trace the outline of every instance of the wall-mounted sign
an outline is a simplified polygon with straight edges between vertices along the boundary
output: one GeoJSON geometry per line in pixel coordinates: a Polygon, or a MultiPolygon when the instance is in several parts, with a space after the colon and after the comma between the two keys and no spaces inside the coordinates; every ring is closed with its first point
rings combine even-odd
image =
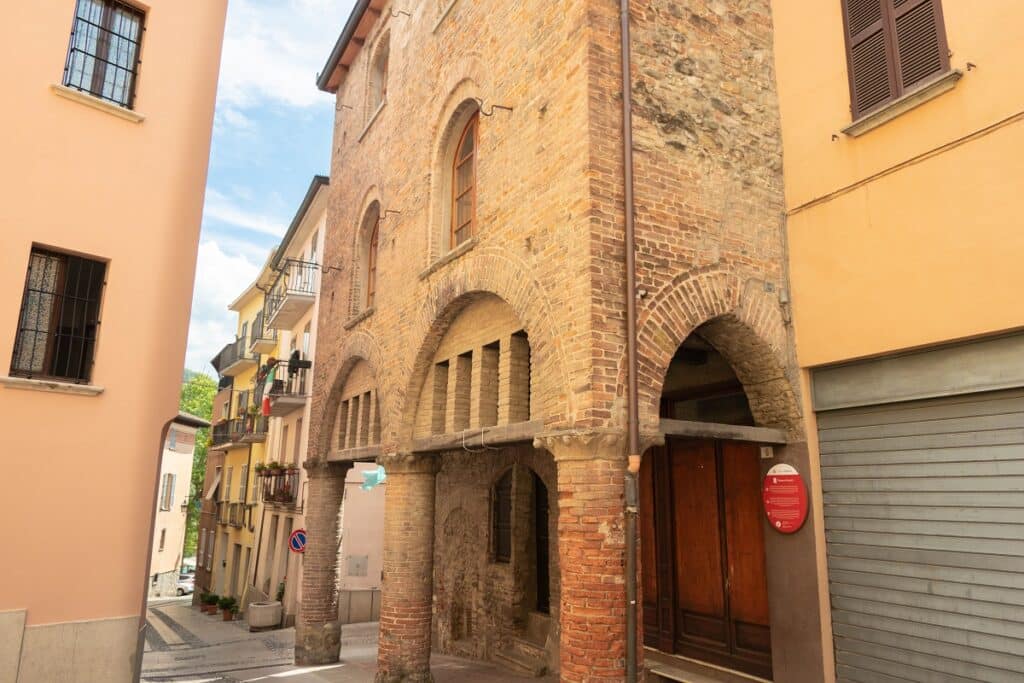
{"type": "Polygon", "coordinates": [[[306,545],[307,538],[305,529],[298,529],[293,531],[289,539],[289,547],[292,552],[299,553],[304,553],[306,545]]]}
{"type": "Polygon", "coordinates": [[[765,511],[770,525],[779,533],[792,534],[799,530],[806,520],[808,509],[808,498],[806,486],[800,473],[790,465],[780,464],[771,468],[765,477],[763,487],[763,499],[765,511]]]}

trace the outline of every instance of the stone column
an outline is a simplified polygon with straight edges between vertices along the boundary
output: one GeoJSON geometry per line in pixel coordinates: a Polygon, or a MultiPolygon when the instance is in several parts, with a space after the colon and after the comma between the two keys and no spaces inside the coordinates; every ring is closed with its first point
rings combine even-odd
{"type": "MultiPolygon", "coordinates": [[[[340,649],[340,625],[338,619],[337,573],[338,545],[338,517],[343,498],[346,476],[353,463],[306,462],[305,466],[308,473],[308,496],[305,506],[305,521],[307,536],[302,582],[302,600],[296,625],[295,660],[296,665],[322,665],[338,662],[340,649]]],[[[289,552],[286,544],[280,552],[289,552]]]]}
{"type": "Polygon", "coordinates": [[[382,600],[380,618],[377,683],[421,683],[431,681],[430,662],[433,585],[433,554],[435,506],[435,482],[439,461],[436,455],[397,454],[380,458],[388,476],[385,503],[382,600]]]}
{"type": "Polygon", "coordinates": [[[620,682],[625,679],[626,602],[625,585],[625,514],[624,483],[627,461],[621,434],[552,435],[538,438],[533,445],[551,452],[556,462],[558,498],[558,547],[561,578],[560,599],[560,680],[568,682],[620,682]]]}

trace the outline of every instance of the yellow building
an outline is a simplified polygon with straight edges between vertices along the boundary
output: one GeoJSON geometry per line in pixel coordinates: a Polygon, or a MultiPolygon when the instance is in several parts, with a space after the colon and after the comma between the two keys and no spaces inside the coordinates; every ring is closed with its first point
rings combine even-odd
{"type": "Polygon", "coordinates": [[[5,3],[0,33],[4,103],[0,116],[3,144],[0,180],[2,253],[0,263],[0,409],[3,461],[0,536],[4,559],[0,573],[0,680],[27,683],[61,681],[117,683],[131,680],[140,664],[149,563],[164,434],[177,413],[227,0],[57,0],[34,3],[5,3]]]}
{"type": "Polygon", "coordinates": [[[772,2],[783,139],[792,308],[810,434],[819,437],[810,450],[820,464],[813,483],[821,540],[822,622],[833,627],[822,643],[832,649],[839,680],[1020,680],[1024,673],[1024,622],[1020,578],[1024,560],[1021,476],[1024,472],[1024,308],[1020,305],[1024,168],[1024,58],[1019,41],[1024,5],[1009,1],[795,2],[772,2]]]}
{"type": "Polygon", "coordinates": [[[300,596],[301,559],[287,547],[292,532],[301,528],[307,480],[301,468],[307,447],[311,359],[314,353],[325,217],[323,192],[328,180],[317,175],[285,235],[255,280],[229,307],[238,314],[236,339],[225,346],[212,363],[221,376],[221,388],[215,399],[212,451],[223,453],[223,460],[215,454],[207,463],[214,470],[210,495],[216,502],[216,514],[203,522],[199,544],[208,544],[199,553],[213,553],[210,574],[199,575],[201,589],[236,598],[243,610],[252,602],[282,601],[284,623],[293,622],[300,596]]]}

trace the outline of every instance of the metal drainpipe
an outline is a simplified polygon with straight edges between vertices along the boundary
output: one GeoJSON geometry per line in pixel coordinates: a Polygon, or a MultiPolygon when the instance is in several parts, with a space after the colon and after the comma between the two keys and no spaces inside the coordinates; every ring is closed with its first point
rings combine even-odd
{"type": "Polygon", "coordinates": [[[170,418],[164,425],[161,431],[156,468],[156,475],[153,490],[148,539],[145,574],[139,618],[133,675],[133,682],[138,683],[141,678],[143,653],[144,653],[148,611],[148,593],[151,579],[149,573],[152,566],[152,549],[155,531],[155,520],[157,513],[157,503],[160,493],[161,467],[164,448],[169,430],[175,418],[170,418]]]}
{"type": "Polygon", "coordinates": [[[637,333],[633,155],[629,0],[620,0],[622,97],[623,115],[623,154],[626,288],[626,330],[628,385],[627,391],[628,451],[628,467],[625,476],[625,524],[626,546],[625,570],[626,606],[626,682],[633,683],[637,682],[638,656],[637,627],[637,530],[638,498],[637,475],[640,467],[636,337],[637,333]]]}

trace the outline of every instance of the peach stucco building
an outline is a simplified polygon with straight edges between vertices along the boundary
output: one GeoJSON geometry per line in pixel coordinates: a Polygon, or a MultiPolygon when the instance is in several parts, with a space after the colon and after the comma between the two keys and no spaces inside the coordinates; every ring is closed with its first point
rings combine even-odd
{"type": "Polygon", "coordinates": [[[177,413],[227,0],[149,0],[146,4],[104,0],[54,0],[7,5],[0,35],[5,105],[0,117],[3,140],[1,233],[4,239],[0,287],[0,422],[3,426],[4,494],[0,500],[0,546],[5,559],[0,570],[0,681],[24,683],[63,681],[116,683],[134,678],[138,658],[161,453],[166,429],[177,413]]]}

